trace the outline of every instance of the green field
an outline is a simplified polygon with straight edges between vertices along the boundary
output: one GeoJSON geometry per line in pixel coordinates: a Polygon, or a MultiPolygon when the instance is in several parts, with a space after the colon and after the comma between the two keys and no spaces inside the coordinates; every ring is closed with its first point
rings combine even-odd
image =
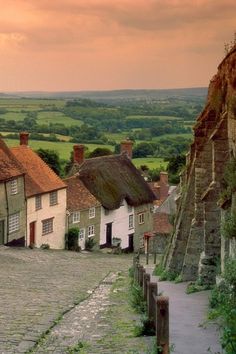
{"type": "Polygon", "coordinates": [[[183,118],[179,117],[170,116],[154,115],[130,115],[126,117],[127,120],[138,119],[156,119],[154,118],[161,120],[180,120],[183,118]]]}
{"type": "MultiPolygon", "coordinates": [[[[72,152],[74,143],[62,142],[53,142],[43,141],[31,140],[33,141],[29,141],[29,146],[34,150],[36,150],[40,148],[53,150],[57,151],[61,159],[69,160],[70,156],[71,150],[72,152]]],[[[96,147],[108,148],[113,151],[114,147],[110,145],[89,144],[83,144],[90,150],[88,151],[93,151],[96,147]]],[[[10,147],[19,145],[19,140],[13,139],[4,139],[8,146],[10,147]]]]}
{"type": "Polygon", "coordinates": [[[53,111],[39,112],[37,117],[37,121],[39,125],[46,124],[44,125],[48,125],[51,123],[56,124],[63,124],[67,127],[74,125],[79,126],[80,126],[84,123],[82,121],[73,119],[69,117],[64,115],[62,112],[53,111]]]}
{"type": "Polygon", "coordinates": [[[162,168],[164,170],[166,169],[168,162],[167,162],[160,158],[150,157],[146,157],[148,158],[136,158],[132,160],[132,161],[136,167],[140,167],[142,165],[146,165],[150,169],[162,168]]]}
{"type": "Polygon", "coordinates": [[[56,106],[57,108],[61,108],[65,106],[65,102],[64,100],[56,99],[29,99],[25,98],[13,99],[5,99],[0,98],[0,108],[4,108],[8,109],[12,111],[29,110],[35,110],[44,109],[48,107],[51,107],[56,106]]]}

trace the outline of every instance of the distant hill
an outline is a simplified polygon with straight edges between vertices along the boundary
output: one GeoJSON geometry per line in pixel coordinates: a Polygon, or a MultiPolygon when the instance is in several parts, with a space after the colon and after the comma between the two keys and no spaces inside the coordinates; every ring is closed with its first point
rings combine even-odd
{"type": "Polygon", "coordinates": [[[24,97],[31,98],[57,98],[64,99],[87,98],[93,100],[104,102],[120,101],[141,100],[162,100],[170,98],[182,98],[186,99],[191,98],[205,98],[207,94],[207,87],[200,87],[198,88],[192,88],[170,89],[137,89],[114,90],[106,91],[82,91],[48,92],[35,92],[9,92],[1,94],[6,95],[5,98],[9,97],[16,96],[20,98],[24,97]]]}

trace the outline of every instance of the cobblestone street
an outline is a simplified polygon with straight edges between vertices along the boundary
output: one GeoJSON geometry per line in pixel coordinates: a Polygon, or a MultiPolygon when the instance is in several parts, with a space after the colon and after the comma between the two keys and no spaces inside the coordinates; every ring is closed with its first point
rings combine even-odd
{"type": "MultiPolygon", "coordinates": [[[[17,249],[2,247],[0,250],[1,283],[0,296],[1,305],[0,310],[0,353],[4,354],[25,353],[36,346],[36,343],[41,341],[43,333],[47,332],[60,322],[62,315],[72,309],[84,299],[91,295],[92,290],[110,273],[127,270],[131,263],[131,256],[127,255],[117,256],[113,256],[95,252],[89,253],[79,253],[64,251],[17,249]]],[[[67,315],[63,318],[66,322],[67,315]]]]}

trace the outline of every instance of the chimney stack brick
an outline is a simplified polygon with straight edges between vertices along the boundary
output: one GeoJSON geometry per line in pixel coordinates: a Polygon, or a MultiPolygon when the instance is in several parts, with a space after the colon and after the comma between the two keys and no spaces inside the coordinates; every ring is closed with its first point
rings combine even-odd
{"type": "Polygon", "coordinates": [[[121,142],[121,148],[120,150],[121,154],[127,154],[127,155],[131,160],[132,158],[132,153],[133,141],[132,141],[128,139],[121,142]]]}
{"type": "Polygon", "coordinates": [[[29,133],[27,132],[21,132],[20,135],[20,145],[23,145],[28,146],[29,133]]]}
{"type": "Polygon", "coordinates": [[[84,162],[84,149],[85,149],[84,145],[80,144],[77,144],[73,146],[73,159],[74,163],[76,163],[80,165],[84,162]]]}

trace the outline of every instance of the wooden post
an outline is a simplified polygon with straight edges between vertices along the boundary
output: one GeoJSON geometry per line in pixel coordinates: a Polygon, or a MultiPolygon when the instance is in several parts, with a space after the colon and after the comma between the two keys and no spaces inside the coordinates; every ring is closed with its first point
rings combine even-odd
{"type": "Polygon", "coordinates": [[[154,252],[154,264],[156,264],[156,252],[154,252]]]}
{"type": "Polygon", "coordinates": [[[157,297],[156,306],[156,335],[157,347],[163,348],[161,354],[168,354],[169,352],[169,298],[164,296],[159,296],[157,297]]]}
{"type": "Polygon", "coordinates": [[[143,282],[143,292],[144,300],[147,301],[147,282],[150,282],[150,274],[144,273],[143,282]]]}
{"type": "Polygon", "coordinates": [[[146,256],[146,265],[148,265],[149,261],[149,251],[147,251],[146,256]]]}
{"type": "Polygon", "coordinates": [[[155,328],[155,321],[156,305],[155,301],[154,296],[157,296],[157,283],[148,282],[147,285],[148,286],[147,293],[147,313],[150,323],[153,328],[155,328]]]}
{"type": "Polygon", "coordinates": [[[143,287],[143,277],[144,271],[145,271],[143,266],[141,264],[139,267],[139,283],[140,287],[143,287]]]}

